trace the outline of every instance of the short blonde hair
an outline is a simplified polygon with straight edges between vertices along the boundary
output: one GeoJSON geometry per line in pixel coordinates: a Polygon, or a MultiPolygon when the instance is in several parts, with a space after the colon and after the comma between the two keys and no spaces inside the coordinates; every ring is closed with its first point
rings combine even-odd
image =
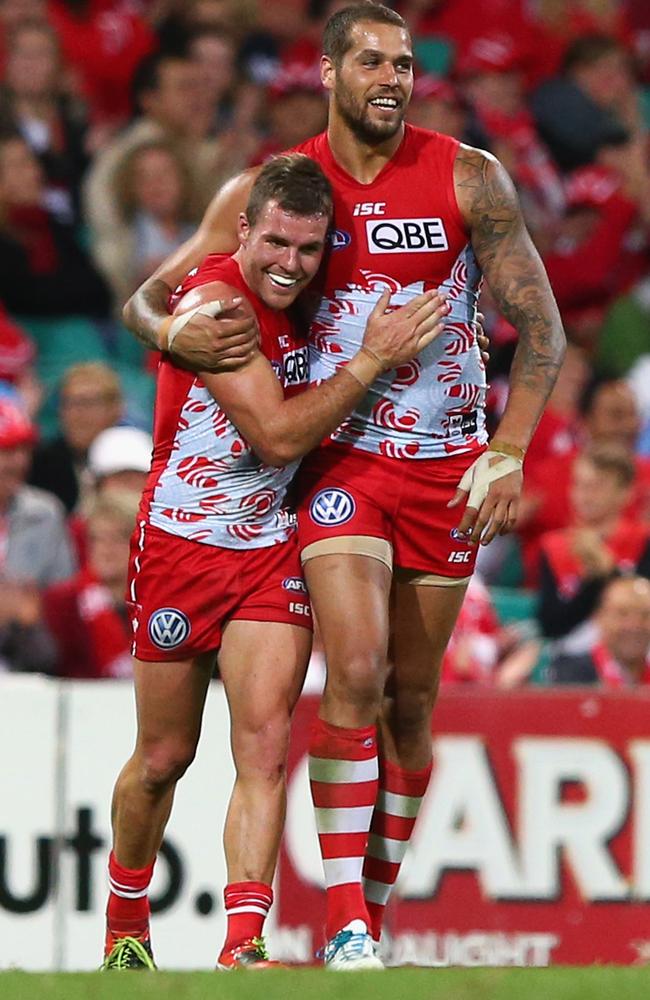
{"type": "Polygon", "coordinates": [[[114,400],[121,400],[123,395],[119,375],[107,364],[102,361],[77,363],[71,366],[64,372],[60,384],[60,393],[64,392],[73,381],[87,381],[94,382],[107,399],[114,400]]]}

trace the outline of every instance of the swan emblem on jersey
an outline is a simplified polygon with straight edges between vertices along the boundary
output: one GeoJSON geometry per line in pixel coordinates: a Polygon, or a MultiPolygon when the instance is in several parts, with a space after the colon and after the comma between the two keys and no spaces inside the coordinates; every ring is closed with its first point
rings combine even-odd
{"type": "Polygon", "coordinates": [[[312,500],[310,506],[310,517],[317,524],[328,527],[340,525],[350,520],[356,511],[356,505],[353,498],[347,491],[336,488],[327,488],[319,491],[312,500]]]}
{"type": "Polygon", "coordinates": [[[165,607],[153,612],[149,619],[148,628],[149,636],[153,644],[159,648],[165,650],[173,649],[181,645],[190,635],[191,627],[188,617],[177,608],[165,607]]]}

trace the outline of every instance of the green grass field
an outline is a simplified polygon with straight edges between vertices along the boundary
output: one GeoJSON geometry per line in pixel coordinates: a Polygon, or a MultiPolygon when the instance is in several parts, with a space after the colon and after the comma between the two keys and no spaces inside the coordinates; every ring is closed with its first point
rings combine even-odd
{"type": "Polygon", "coordinates": [[[593,967],[582,969],[565,968],[488,970],[396,969],[380,973],[333,973],[320,970],[283,970],[268,972],[210,973],[34,974],[11,972],[0,973],[0,1000],[209,1000],[213,997],[219,1000],[317,1000],[400,1000],[415,998],[426,1000],[640,1000],[650,996],[650,968],[593,967]]]}

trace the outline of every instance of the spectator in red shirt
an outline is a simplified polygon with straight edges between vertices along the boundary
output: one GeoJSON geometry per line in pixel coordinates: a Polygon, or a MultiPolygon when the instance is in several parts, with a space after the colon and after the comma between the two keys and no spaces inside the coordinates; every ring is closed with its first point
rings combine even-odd
{"type": "Polygon", "coordinates": [[[88,517],[88,563],[71,581],[47,589],[43,597],[43,616],[57,647],[56,672],[59,676],[91,679],[131,676],[131,631],[127,614],[125,595],[129,555],[129,540],[134,527],[140,497],[138,493],[112,490],[101,494],[96,500],[88,517]]]}
{"type": "Polygon", "coordinates": [[[474,109],[480,129],[487,135],[491,149],[504,165],[517,185],[528,224],[533,231],[546,226],[561,214],[564,206],[564,193],[557,167],[537,132],[534,120],[526,104],[524,71],[526,53],[508,32],[501,30],[473,38],[458,60],[456,69],[465,95],[474,109]]]}
{"type": "Polygon", "coordinates": [[[113,0],[48,0],[48,18],[59,36],[66,61],[76,68],[80,76],[83,93],[90,105],[94,123],[101,122],[116,126],[124,122],[132,111],[130,88],[136,68],[143,58],[155,49],[156,43],[155,35],[145,20],[136,13],[133,4],[117,3],[113,0]]]}
{"type": "Polygon", "coordinates": [[[581,402],[582,415],[580,428],[574,428],[574,440],[569,447],[534,463],[526,472],[524,515],[517,529],[523,552],[526,586],[537,586],[538,577],[539,541],[543,533],[564,528],[572,518],[570,487],[573,467],[584,446],[613,444],[621,447],[628,455],[633,468],[633,479],[624,510],[626,518],[650,523],[650,460],[646,457],[635,455],[635,448],[640,429],[640,418],[635,396],[625,380],[592,381],[581,402]]]}
{"type": "Polygon", "coordinates": [[[570,493],[573,515],[571,524],[566,528],[545,534],[541,539],[539,616],[543,634],[552,638],[567,636],[591,616],[606,584],[617,574],[633,572],[650,578],[650,527],[624,517],[624,510],[629,499],[634,476],[634,466],[628,453],[619,445],[600,444],[582,453],[573,464],[570,493]]]}

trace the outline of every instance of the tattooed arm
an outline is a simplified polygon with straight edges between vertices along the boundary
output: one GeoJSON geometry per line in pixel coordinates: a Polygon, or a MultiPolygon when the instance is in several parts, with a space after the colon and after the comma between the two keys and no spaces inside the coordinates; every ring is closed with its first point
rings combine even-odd
{"type": "MultiPolygon", "coordinates": [[[[466,224],[477,259],[500,310],[518,332],[518,342],[511,370],[508,402],[494,439],[513,454],[526,451],[558,374],[566,344],[560,316],[543,265],[524,224],[514,186],[505,170],[491,154],[461,145],[454,167],[455,190],[460,210],[466,224]]],[[[503,533],[514,527],[521,488],[521,473],[513,472],[494,481],[478,511],[468,508],[459,528],[464,531],[471,527],[476,541],[487,527],[482,539],[485,544],[498,532],[503,533]]]]}
{"type": "MultiPolygon", "coordinates": [[[[192,267],[198,266],[207,255],[213,253],[233,253],[237,248],[237,221],[239,212],[244,210],[257,171],[247,171],[229,182],[215,195],[196,233],[176,251],[147,279],[127,302],[123,311],[124,323],[146,347],[152,350],[165,350],[169,321],[168,302],[170,294],[192,267]]],[[[249,312],[238,307],[228,299],[218,319],[202,315],[194,316],[174,340],[172,354],[178,363],[192,370],[203,370],[220,372],[236,370],[250,360],[257,347],[257,327],[249,312]]]]}
{"type": "Polygon", "coordinates": [[[565,339],[559,314],[543,265],[524,224],[514,186],[507,173],[494,157],[479,150],[461,147],[455,166],[455,185],[459,206],[469,230],[476,257],[501,312],[517,330],[519,337],[511,372],[509,402],[496,436],[523,449],[527,448],[557,376],[565,350],[565,339]]]}

